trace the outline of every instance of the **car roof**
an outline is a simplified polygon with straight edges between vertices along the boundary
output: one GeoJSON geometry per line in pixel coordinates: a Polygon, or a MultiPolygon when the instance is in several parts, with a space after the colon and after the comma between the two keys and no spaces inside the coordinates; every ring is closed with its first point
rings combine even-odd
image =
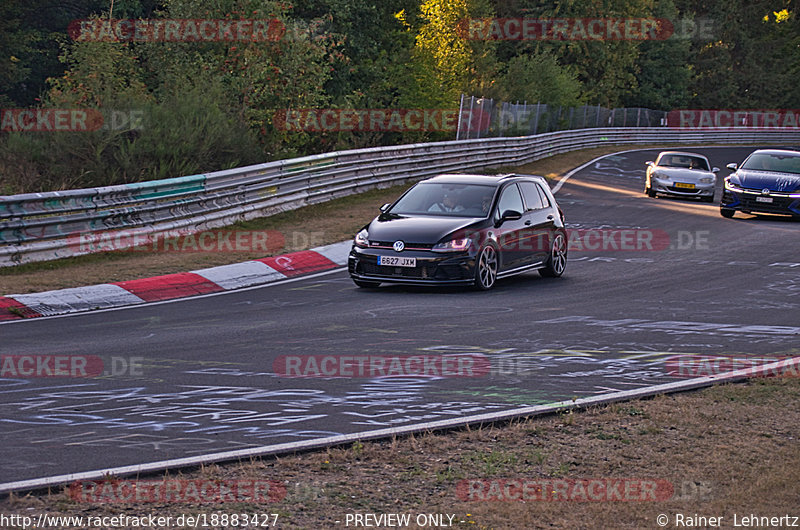
{"type": "Polygon", "coordinates": [[[752,152],[751,155],[756,153],[761,154],[777,155],[786,156],[786,155],[793,156],[800,156],[800,151],[787,149],[760,149],[752,152]]]}
{"type": "Polygon", "coordinates": [[[707,160],[707,156],[701,154],[692,152],[676,151],[663,151],[659,153],[658,157],[661,157],[663,155],[669,155],[690,156],[694,156],[703,158],[707,160]]]}
{"type": "Polygon", "coordinates": [[[453,183],[464,184],[470,184],[497,185],[517,178],[524,179],[524,178],[533,179],[546,184],[546,180],[542,176],[517,174],[486,175],[474,174],[442,174],[425,180],[425,182],[453,183]]]}

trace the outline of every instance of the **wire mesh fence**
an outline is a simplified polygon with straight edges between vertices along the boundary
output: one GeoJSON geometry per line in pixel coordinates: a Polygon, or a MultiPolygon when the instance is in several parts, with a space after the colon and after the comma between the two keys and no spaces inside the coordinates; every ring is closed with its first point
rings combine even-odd
{"type": "Polygon", "coordinates": [[[643,108],[621,108],[609,109],[599,106],[566,107],[539,103],[511,103],[461,94],[459,118],[456,140],[496,137],[525,136],[564,130],[590,128],[623,127],[660,127],[666,125],[667,112],[643,108]]]}

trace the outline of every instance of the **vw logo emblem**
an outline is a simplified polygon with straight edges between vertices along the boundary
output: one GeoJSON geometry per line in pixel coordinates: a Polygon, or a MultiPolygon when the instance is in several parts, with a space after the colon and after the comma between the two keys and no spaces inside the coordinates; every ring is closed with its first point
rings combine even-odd
{"type": "Polygon", "coordinates": [[[405,246],[403,240],[399,240],[393,243],[393,249],[397,252],[401,252],[404,250],[405,246]]]}
{"type": "Polygon", "coordinates": [[[770,190],[766,188],[764,188],[761,193],[763,194],[761,195],[770,195],[770,190]]]}

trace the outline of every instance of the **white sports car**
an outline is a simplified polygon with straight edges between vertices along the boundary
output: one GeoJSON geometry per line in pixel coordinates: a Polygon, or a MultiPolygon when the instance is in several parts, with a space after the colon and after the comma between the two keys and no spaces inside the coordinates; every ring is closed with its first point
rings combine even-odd
{"type": "Polygon", "coordinates": [[[704,201],[713,202],[716,184],[716,174],[720,169],[716,167],[711,168],[709,161],[705,156],[696,153],[673,151],[664,151],[659,154],[655,162],[650,161],[646,162],[647,168],[645,182],[645,193],[649,196],[654,198],[659,194],[681,197],[697,197],[704,201]]]}

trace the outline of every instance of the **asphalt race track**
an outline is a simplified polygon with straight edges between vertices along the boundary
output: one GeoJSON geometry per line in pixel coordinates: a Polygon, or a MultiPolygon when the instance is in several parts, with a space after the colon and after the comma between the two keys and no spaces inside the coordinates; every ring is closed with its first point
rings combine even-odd
{"type": "MultiPolygon", "coordinates": [[[[600,394],[676,381],[669,364],[676,354],[722,354],[780,356],[800,352],[800,222],[738,214],[731,220],[720,217],[718,205],[684,200],[647,198],[643,193],[644,161],[655,159],[655,149],[614,155],[589,165],[566,181],[556,195],[571,227],[591,249],[572,250],[564,278],[546,279],[532,273],[500,281],[493,292],[391,286],[369,291],[356,288],[344,271],[222,295],[124,309],[10,323],[0,326],[3,355],[85,355],[102,357],[119,375],[97,378],[0,378],[1,468],[6,482],[373,430],[600,394]],[[475,355],[487,359],[490,368],[472,377],[290,378],[273,373],[273,362],[281,356],[362,355],[475,355]],[[642,248],[617,249],[621,229],[632,233],[642,248]]],[[[742,161],[752,148],[696,148],[727,176],[726,163],[742,161]]]]}

